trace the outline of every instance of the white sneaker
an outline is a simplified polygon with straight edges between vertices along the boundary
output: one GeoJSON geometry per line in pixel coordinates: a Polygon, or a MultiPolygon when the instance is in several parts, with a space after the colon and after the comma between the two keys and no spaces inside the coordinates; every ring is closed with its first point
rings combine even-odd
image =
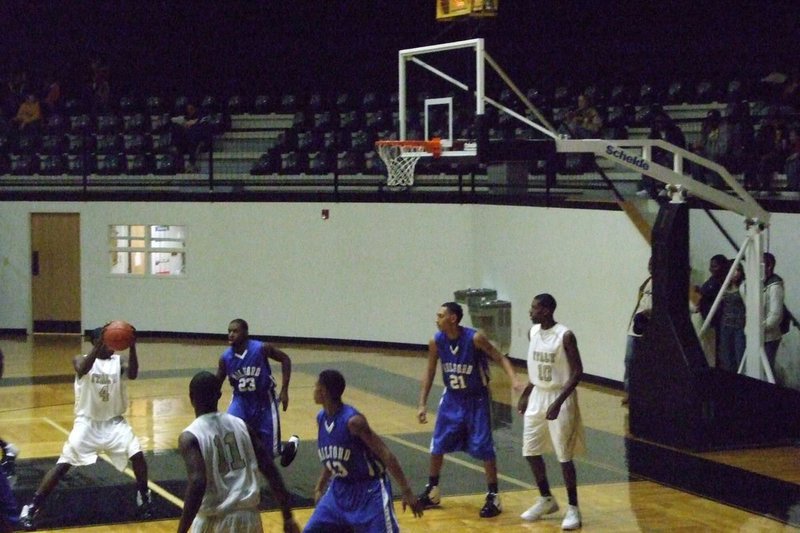
{"type": "Polygon", "coordinates": [[[573,530],[578,529],[582,527],[581,514],[578,506],[568,505],[568,507],[564,518],[562,522],[562,530],[573,530]]]}
{"type": "Polygon", "coordinates": [[[520,518],[527,521],[535,521],[545,515],[555,513],[559,508],[558,504],[553,496],[544,497],[540,496],[534,505],[520,515],[520,518]]]}

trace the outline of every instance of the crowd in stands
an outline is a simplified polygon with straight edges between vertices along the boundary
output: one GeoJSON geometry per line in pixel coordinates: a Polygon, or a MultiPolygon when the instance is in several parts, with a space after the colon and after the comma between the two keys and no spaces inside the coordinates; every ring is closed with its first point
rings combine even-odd
{"type": "MultiPolygon", "coordinates": [[[[26,70],[0,73],[0,174],[129,174],[199,172],[198,155],[212,146],[212,136],[228,130],[232,114],[292,113],[295,125],[253,165],[252,174],[290,173],[383,173],[382,163],[373,150],[374,141],[397,137],[397,95],[368,92],[363,94],[341,93],[330,97],[318,92],[305,97],[294,94],[270,94],[205,96],[194,101],[185,96],[114,94],[108,65],[100,59],[90,60],[86,82],[80,87],[64,88],[57,76],[30,76],[26,70]]],[[[691,150],[724,166],[750,190],[774,191],[777,175],[785,175],[785,189],[800,191],[800,75],[795,71],[788,75],[775,72],[751,84],[736,80],[720,84],[674,82],[666,86],[620,84],[610,87],[550,84],[550,89],[529,89],[526,95],[566,137],[624,139],[634,134],[662,140],[691,150]],[[671,114],[675,107],[686,104],[709,108],[698,133],[693,127],[699,118],[675,119],[671,114]]],[[[520,123],[488,107],[489,137],[507,139],[534,134],[520,123]]],[[[696,179],[714,186],[723,186],[716,174],[696,166],[687,168],[696,179]]],[[[591,171],[591,161],[581,157],[568,160],[566,172],[591,171]]],[[[655,149],[653,160],[671,168],[671,155],[655,149]]],[[[655,194],[656,184],[644,177],[640,186],[644,194],[655,194]]],[[[457,136],[469,138],[471,125],[457,124],[457,136]]],[[[421,137],[420,124],[411,124],[411,137],[421,137]]],[[[505,90],[499,101],[508,102],[512,96],[505,90]]]]}

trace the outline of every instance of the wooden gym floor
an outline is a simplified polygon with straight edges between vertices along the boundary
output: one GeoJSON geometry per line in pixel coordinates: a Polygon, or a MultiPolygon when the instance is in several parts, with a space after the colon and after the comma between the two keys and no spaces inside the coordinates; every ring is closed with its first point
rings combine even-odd
{"type": "MultiPolygon", "coordinates": [[[[626,410],[620,406],[620,391],[586,384],[578,389],[587,435],[588,454],[576,460],[584,531],[780,531],[800,528],[800,448],[789,447],[692,454],[647,443],[626,435],[626,410]]],[[[301,439],[301,452],[292,466],[281,470],[291,490],[298,496],[310,495],[320,467],[315,459],[316,411],[311,392],[318,372],[325,368],[340,368],[348,382],[343,400],[358,407],[399,458],[416,491],[427,482],[428,443],[433,424],[421,425],[415,421],[419,379],[425,365],[424,352],[280,344],[294,362],[289,409],[281,416],[284,438],[295,432],[301,439]]],[[[0,436],[20,447],[16,493],[23,505],[46,469],[54,464],[73,421],[72,355],[86,352],[89,345],[77,336],[0,337],[0,345],[6,356],[6,376],[0,383],[0,436]]],[[[188,399],[188,380],[198,369],[214,370],[225,340],[143,339],[139,341],[140,378],[128,384],[131,403],[127,416],[147,453],[152,487],[166,516],[179,516],[185,472],[175,451],[178,435],[194,417],[188,399]]],[[[461,453],[447,458],[441,480],[443,504],[418,520],[397,510],[403,531],[560,531],[561,512],[537,523],[525,523],[518,517],[537,497],[527,465],[520,456],[521,422],[513,407],[515,400],[501,371],[494,370],[495,430],[504,514],[491,520],[477,517],[486,489],[480,464],[461,453]]],[[[133,479],[123,479],[103,492],[82,492],[118,474],[101,461],[99,465],[73,469],[44,506],[52,518],[39,531],[64,530],[58,517],[82,506],[115,510],[115,489],[133,500],[133,479]]],[[[168,519],[75,527],[69,530],[115,532],[174,532],[178,519],[168,519]]],[[[553,457],[547,457],[548,473],[554,494],[564,508],[566,501],[560,470],[553,457]]],[[[281,520],[277,511],[264,511],[261,516],[266,531],[281,531],[281,520]]],[[[304,524],[313,510],[307,506],[294,511],[300,525],[304,524]]],[[[433,413],[441,387],[431,391],[430,409],[433,413]]],[[[221,408],[227,406],[231,388],[225,385],[221,408]]],[[[516,370],[525,377],[524,367],[516,370]]]]}

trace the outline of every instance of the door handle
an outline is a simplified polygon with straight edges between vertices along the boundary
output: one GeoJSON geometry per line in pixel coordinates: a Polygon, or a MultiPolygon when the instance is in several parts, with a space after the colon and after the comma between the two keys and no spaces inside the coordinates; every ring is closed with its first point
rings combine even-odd
{"type": "Polygon", "coordinates": [[[39,264],[39,252],[37,251],[33,251],[32,254],[31,267],[33,276],[38,276],[40,271],[39,264]]]}

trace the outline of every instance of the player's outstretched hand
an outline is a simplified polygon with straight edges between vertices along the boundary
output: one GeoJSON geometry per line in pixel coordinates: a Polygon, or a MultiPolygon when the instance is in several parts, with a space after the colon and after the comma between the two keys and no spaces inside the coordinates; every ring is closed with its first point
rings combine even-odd
{"type": "Polygon", "coordinates": [[[417,415],[419,423],[423,424],[427,423],[427,411],[426,407],[421,407],[418,412],[418,415],[417,415]]]}
{"type": "Polygon", "coordinates": [[[413,493],[410,487],[404,490],[402,496],[402,508],[405,513],[406,508],[410,507],[414,516],[417,517],[422,517],[424,507],[418,499],[413,493]]]}

